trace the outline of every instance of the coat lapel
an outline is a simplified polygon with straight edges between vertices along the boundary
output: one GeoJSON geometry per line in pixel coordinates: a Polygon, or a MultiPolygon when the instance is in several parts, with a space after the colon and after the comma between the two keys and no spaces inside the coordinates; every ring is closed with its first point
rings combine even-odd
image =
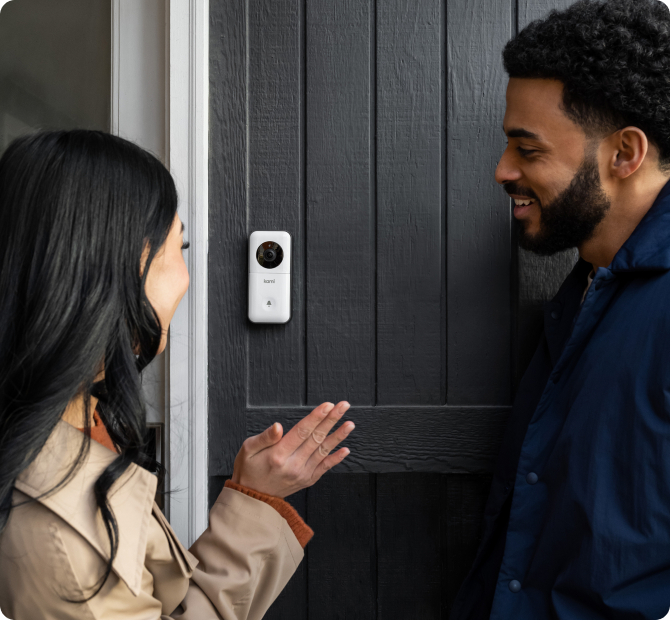
{"type": "MultiPolygon", "coordinates": [[[[16,481],[15,486],[21,492],[38,501],[65,521],[83,537],[106,560],[110,555],[109,541],[95,501],[93,489],[95,482],[108,465],[116,459],[117,455],[95,441],[91,441],[89,454],[71,479],[53,493],[49,493],[63,478],[76,459],[83,437],[82,433],[62,420],[56,427],[38,456],[16,481]]],[[[119,532],[118,550],[112,568],[119,578],[123,580],[136,597],[140,592],[148,532],[156,488],[156,477],[133,463],[113,486],[109,493],[109,503],[117,521],[119,532]]]]}
{"type": "Polygon", "coordinates": [[[173,555],[179,565],[181,571],[184,576],[190,579],[195,569],[199,562],[198,559],[183,546],[177,537],[166,518],[154,502],[153,509],[153,515],[158,522],[165,533],[173,555]]]}

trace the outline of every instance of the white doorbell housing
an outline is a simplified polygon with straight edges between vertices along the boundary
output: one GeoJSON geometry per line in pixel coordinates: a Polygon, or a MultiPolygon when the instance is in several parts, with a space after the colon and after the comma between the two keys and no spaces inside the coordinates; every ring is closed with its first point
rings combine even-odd
{"type": "Polygon", "coordinates": [[[249,281],[248,318],[255,323],[275,323],[280,324],[287,323],[291,317],[291,235],[284,231],[256,231],[250,234],[249,243],[249,281]]]}

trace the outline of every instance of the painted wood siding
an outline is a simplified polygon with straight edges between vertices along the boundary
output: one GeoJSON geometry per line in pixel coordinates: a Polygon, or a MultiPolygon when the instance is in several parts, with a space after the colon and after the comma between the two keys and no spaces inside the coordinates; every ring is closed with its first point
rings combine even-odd
{"type": "Polygon", "coordinates": [[[269,619],[444,619],[474,556],[493,465],[517,381],[532,353],[541,328],[541,303],[551,297],[574,261],[574,252],[544,260],[517,250],[508,198],[493,180],[494,169],[506,142],[502,130],[506,79],[501,60],[502,47],[520,26],[568,0],[313,0],[211,0],[210,288],[209,303],[210,502],[221,490],[241,441],[278,420],[287,428],[323,400],[349,399],[357,429],[347,443],[353,454],[316,486],[290,499],[316,531],[304,563],[268,614],[269,619]],[[259,230],[288,230],[293,236],[293,319],[286,325],[252,325],[246,320],[248,233],[259,230]]]}

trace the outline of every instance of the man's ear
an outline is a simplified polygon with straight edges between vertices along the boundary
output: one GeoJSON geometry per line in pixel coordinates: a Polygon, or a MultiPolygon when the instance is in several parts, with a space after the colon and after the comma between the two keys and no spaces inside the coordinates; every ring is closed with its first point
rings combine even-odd
{"type": "Polygon", "coordinates": [[[649,148],[649,143],[646,135],[641,129],[632,126],[621,129],[610,136],[609,144],[612,150],[612,157],[610,163],[610,173],[615,177],[623,179],[628,177],[638,170],[646,158],[649,148]]]}

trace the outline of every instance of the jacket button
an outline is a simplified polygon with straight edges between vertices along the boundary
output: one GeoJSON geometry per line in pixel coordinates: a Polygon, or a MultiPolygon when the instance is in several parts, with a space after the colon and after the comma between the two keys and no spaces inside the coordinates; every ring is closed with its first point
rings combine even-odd
{"type": "Polygon", "coordinates": [[[560,319],[561,315],[560,311],[556,310],[553,310],[550,315],[552,319],[556,320],[560,319]]]}
{"type": "Polygon", "coordinates": [[[529,472],[526,477],[526,479],[527,483],[533,485],[538,481],[538,477],[536,473],[532,472],[529,472]]]}
{"type": "Polygon", "coordinates": [[[510,484],[506,484],[504,488],[505,492],[509,492],[511,488],[511,485],[510,484]]]}
{"type": "Polygon", "coordinates": [[[521,585],[519,581],[517,580],[511,580],[509,583],[509,588],[511,592],[516,593],[520,591],[521,589],[521,585]]]}

